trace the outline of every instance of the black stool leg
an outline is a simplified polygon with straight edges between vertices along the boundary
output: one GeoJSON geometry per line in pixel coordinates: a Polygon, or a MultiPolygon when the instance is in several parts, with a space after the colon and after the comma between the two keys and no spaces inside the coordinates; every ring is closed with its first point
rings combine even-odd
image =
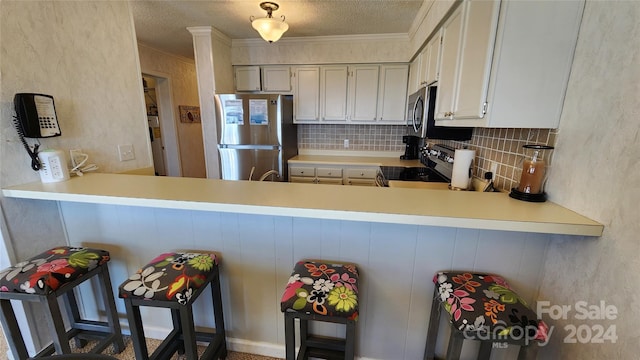
{"type": "Polygon", "coordinates": [[[446,356],[446,360],[456,360],[460,359],[460,356],[464,339],[462,335],[458,333],[452,328],[450,337],[446,356]]]}
{"type": "Polygon", "coordinates": [[[134,349],[136,360],[148,360],[149,358],[144,332],[142,325],[142,321],[139,307],[132,304],[131,300],[125,299],[124,301],[131,334],[131,339],[134,349]]]}
{"type": "MultiPolygon", "coordinates": [[[[173,325],[173,329],[178,330],[181,334],[182,332],[182,323],[179,309],[171,309],[172,321],[173,325]]],[[[185,353],[184,341],[180,341],[178,345],[177,353],[181,355],[185,353]]]]}
{"type": "Polygon", "coordinates": [[[26,360],[29,356],[24,341],[23,337],[19,328],[10,300],[6,299],[0,299],[0,319],[2,326],[5,330],[4,334],[9,345],[9,347],[13,355],[16,360],[26,360]]]}
{"type": "Polygon", "coordinates": [[[491,355],[493,344],[491,341],[480,341],[480,347],[477,359],[480,360],[489,360],[491,355]]]}
{"type": "Polygon", "coordinates": [[[435,351],[437,339],[437,335],[440,322],[440,314],[441,314],[439,297],[438,291],[436,286],[434,293],[432,303],[428,328],[427,339],[424,357],[424,360],[433,360],[435,356],[435,351]]]}
{"type": "Polygon", "coordinates": [[[527,346],[521,346],[519,351],[518,360],[533,360],[537,359],[537,355],[539,347],[538,343],[534,342],[532,342],[527,346]]]}
{"type": "Polygon", "coordinates": [[[107,264],[104,264],[101,271],[98,276],[99,276],[100,289],[102,293],[102,300],[104,304],[110,333],[114,335],[113,348],[115,353],[121,353],[125,347],[122,336],[118,313],[116,307],[109,273],[107,264]]]}
{"type": "MultiPolygon", "coordinates": [[[[78,309],[78,306],[75,294],[74,289],[70,289],[72,290],[67,291],[63,297],[64,301],[63,302],[68,315],[71,322],[72,329],[81,319],[78,309]]],[[[88,341],[77,336],[73,338],[77,348],[83,348],[88,342],[88,341]]]]}
{"type": "Polygon", "coordinates": [[[179,310],[180,315],[180,319],[182,327],[182,331],[184,342],[184,349],[187,360],[197,360],[198,358],[196,339],[195,326],[193,316],[192,308],[191,304],[185,306],[181,306],[179,310]]]}
{"type": "Polygon", "coordinates": [[[69,354],[71,351],[63,319],[57,300],[55,293],[48,294],[50,295],[40,297],[40,302],[49,314],[47,317],[48,326],[52,336],[55,350],[57,354],[69,354]]]}
{"type": "Polygon", "coordinates": [[[353,360],[355,356],[355,346],[356,320],[348,320],[346,324],[345,360],[353,360]]]}
{"type": "Polygon", "coordinates": [[[227,354],[226,339],[226,334],[222,304],[222,294],[220,281],[219,274],[219,269],[218,269],[211,285],[211,291],[213,303],[214,317],[215,320],[216,334],[222,337],[222,348],[220,354],[221,358],[226,358],[227,354]]]}
{"type": "Polygon", "coordinates": [[[295,360],[295,318],[293,314],[289,312],[285,312],[285,334],[286,356],[286,360],[295,360]]]}

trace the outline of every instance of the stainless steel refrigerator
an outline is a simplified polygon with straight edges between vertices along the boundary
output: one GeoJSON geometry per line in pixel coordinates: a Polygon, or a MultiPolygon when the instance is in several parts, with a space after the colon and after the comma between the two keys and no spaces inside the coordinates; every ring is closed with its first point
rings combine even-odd
{"type": "Polygon", "coordinates": [[[226,180],[249,180],[288,181],[288,171],[287,160],[297,154],[297,130],[293,122],[293,95],[265,94],[217,94],[215,99],[218,139],[218,148],[222,178],[226,180]]]}

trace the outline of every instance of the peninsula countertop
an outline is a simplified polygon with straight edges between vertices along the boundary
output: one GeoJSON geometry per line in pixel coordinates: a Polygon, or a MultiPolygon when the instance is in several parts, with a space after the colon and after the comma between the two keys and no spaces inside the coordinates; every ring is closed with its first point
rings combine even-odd
{"type": "Polygon", "coordinates": [[[541,233],[594,236],[601,236],[604,225],[551,202],[531,203],[512,199],[505,193],[464,192],[459,191],[356,186],[339,186],[281,182],[231,181],[210,179],[91,173],[62,182],[46,183],[37,182],[3,188],[4,197],[177,209],[258,214],[295,217],[421,225],[541,233]]]}

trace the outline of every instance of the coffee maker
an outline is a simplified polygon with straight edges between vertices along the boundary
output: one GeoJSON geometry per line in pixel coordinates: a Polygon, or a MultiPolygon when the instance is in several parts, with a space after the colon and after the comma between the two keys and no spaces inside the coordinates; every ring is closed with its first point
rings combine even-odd
{"type": "Polygon", "coordinates": [[[421,138],[417,136],[404,135],[402,138],[404,144],[406,144],[405,154],[400,156],[400,159],[404,160],[408,160],[419,159],[419,151],[420,147],[419,143],[421,138]]]}

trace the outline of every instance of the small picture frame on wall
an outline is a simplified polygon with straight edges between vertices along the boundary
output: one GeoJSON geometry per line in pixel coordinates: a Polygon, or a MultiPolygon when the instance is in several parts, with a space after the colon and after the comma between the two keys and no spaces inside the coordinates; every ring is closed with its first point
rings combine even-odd
{"type": "Polygon", "coordinates": [[[180,122],[185,123],[201,123],[200,110],[198,106],[187,106],[179,105],[180,118],[180,122]]]}

